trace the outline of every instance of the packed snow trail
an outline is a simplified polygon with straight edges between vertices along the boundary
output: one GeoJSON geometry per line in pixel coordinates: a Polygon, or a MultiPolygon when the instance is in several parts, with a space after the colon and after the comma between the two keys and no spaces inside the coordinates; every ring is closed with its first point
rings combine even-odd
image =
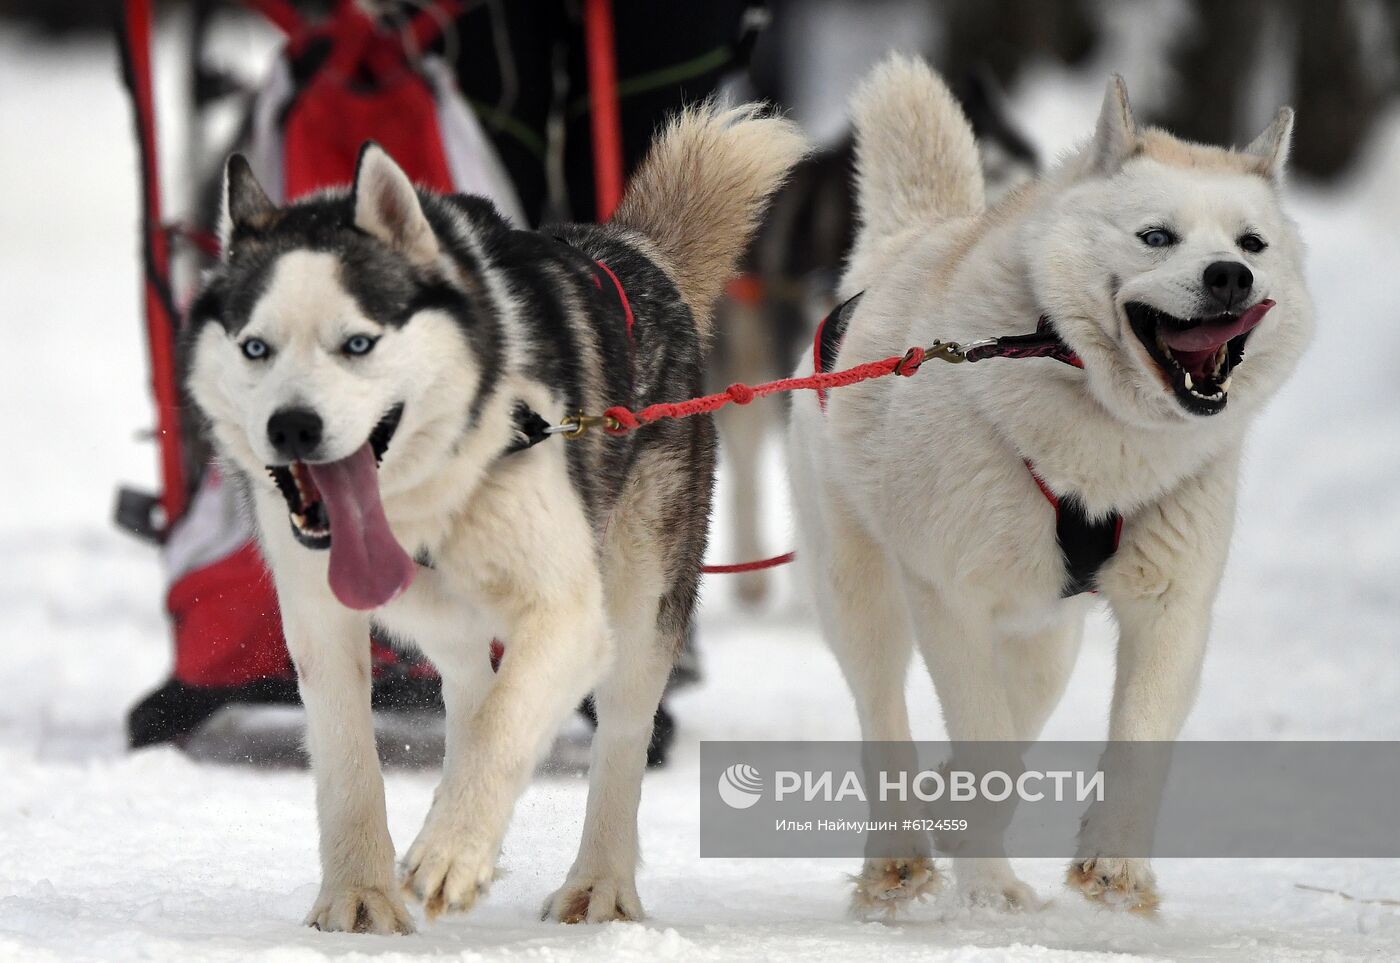
{"type": "MultiPolygon", "coordinates": [[[[318,879],[311,776],[297,767],[216,765],[165,747],[128,755],[121,736],[125,710],[169,671],[157,556],[114,530],[108,519],[115,482],[150,483],[155,456],[134,434],[150,422],[138,306],[134,146],[109,44],[44,47],[16,34],[0,37],[0,283],[8,310],[0,385],[7,417],[6,497],[0,500],[0,604],[0,960],[235,960],[408,959],[699,960],[904,958],[954,961],[1115,959],[1350,960],[1400,958],[1400,909],[1297,888],[1299,883],[1369,899],[1400,898],[1400,864],[1385,861],[1177,860],[1157,863],[1165,905],[1157,923],[1100,912],[1060,888],[1061,861],[1018,861],[1018,870],[1051,904],[1041,912],[1011,916],[966,908],[947,896],[916,908],[896,926],[844,919],[850,861],[701,860],[698,856],[698,742],[703,739],[855,738],[855,717],[839,673],[786,580],[776,610],[756,617],[736,609],[723,579],[710,579],[699,628],[707,678],[673,701],[680,728],[671,767],[647,777],[641,811],[645,924],[571,928],[537,921],[540,904],[565,876],[581,827],[585,790],[579,729],[569,732],[518,806],[503,858],[504,876],[470,916],[445,919],[410,938],[327,935],[301,927],[318,879]]],[[[1238,533],[1219,607],[1199,702],[1187,725],[1187,739],[1400,739],[1400,382],[1399,187],[1400,123],[1393,122],[1348,190],[1296,199],[1321,323],[1318,344],[1250,440],[1238,533]]],[[[1101,738],[1106,722],[1112,651],[1112,627],[1097,615],[1068,696],[1047,727],[1051,738],[1101,738]]],[[[1044,74],[1018,106],[1040,141],[1051,148],[1092,122],[1102,78],[1044,74]]],[[[401,852],[420,827],[437,777],[411,731],[386,781],[391,829],[401,852]]],[[[943,735],[928,679],[916,671],[909,686],[917,736],[943,735]]],[[[262,717],[264,757],[295,756],[295,712],[262,717]]],[[[788,542],[786,508],[769,512],[774,550],[788,542]]],[[[720,523],[712,558],[732,558],[720,523]]],[[[172,101],[173,71],[164,71],[163,108],[172,101]]]]}

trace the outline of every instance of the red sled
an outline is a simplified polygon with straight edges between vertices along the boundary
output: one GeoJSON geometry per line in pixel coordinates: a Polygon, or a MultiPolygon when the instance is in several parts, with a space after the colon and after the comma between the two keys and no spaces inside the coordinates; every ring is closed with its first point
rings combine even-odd
{"type": "MultiPolygon", "coordinates": [[[[118,525],[160,544],[168,575],[166,606],[173,630],[174,662],[171,679],[136,704],[127,716],[130,747],[183,740],[223,706],[241,703],[298,703],[295,675],[284,641],[274,587],[252,537],[252,529],[232,489],[212,466],[194,463],[182,437],[176,343],[180,317],[172,289],[170,239],[175,232],[162,217],[152,91],[151,0],[125,0],[120,37],[124,79],[132,100],[141,159],[144,293],[161,470],[160,496],[123,489],[117,498],[118,525]]],[[[339,0],[326,21],[309,23],[286,0],[245,0],[286,34],[286,42],[270,75],[251,101],[248,142],[241,146],[274,201],[287,201],[324,187],[350,183],[360,147],[368,139],[382,144],[418,184],[439,191],[485,195],[523,226],[524,222],[510,181],[457,87],[447,63],[424,52],[466,5],[462,0],[439,0],[403,24],[383,27],[348,0],[339,0]]],[[[439,677],[428,662],[402,654],[377,640],[366,640],[373,652],[375,708],[441,709],[439,677]]],[[[185,231],[207,253],[218,244],[206,231],[185,231]]],[[[493,644],[493,662],[502,654],[493,644]]]]}

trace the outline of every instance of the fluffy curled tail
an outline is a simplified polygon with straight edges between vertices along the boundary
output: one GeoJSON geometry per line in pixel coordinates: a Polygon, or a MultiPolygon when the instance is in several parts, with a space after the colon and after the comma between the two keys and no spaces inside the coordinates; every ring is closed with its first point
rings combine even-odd
{"type": "Polygon", "coordinates": [[[861,225],[860,245],[874,245],[906,229],[979,212],[984,205],[984,186],[980,159],[971,126],[947,86],[924,61],[909,56],[893,55],[877,66],[863,82],[851,101],[856,140],[857,195],[861,225]]]}
{"type": "Polygon", "coordinates": [[[756,228],[767,201],[806,151],[806,143],[795,123],[763,114],[760,105],[749,105],[726,109],[711,102],[684,110],[667,124],[633,177],[611,221],[642,233],[657,246],[694,316],[702,338],[709,339],[714,303],[731,277],[756,228]]]}

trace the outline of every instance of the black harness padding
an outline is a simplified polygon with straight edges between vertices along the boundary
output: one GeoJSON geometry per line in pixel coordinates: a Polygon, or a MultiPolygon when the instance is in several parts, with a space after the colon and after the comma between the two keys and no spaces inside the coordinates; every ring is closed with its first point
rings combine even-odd
{"type": "Polygon", "coordinates": [[[862,297],[864,292],[857,294],[834,309],[819,325],[814,348],[814,359],[816,371],[827,372],[832,370],[851,316],[862,297]]]}
{"type": "Polygon", "coordinates": [[[1056,535],[1065,563],[1067,579],[1060,594],[1064,599],[1086,592],[1095,592],[1098,572],[1116,553],[1121,535],[1122,517],[1115,514],[1103,519],[1093,520],[1086,513],[1077,496],[1069,495],[1051,501],[1056,507],[1056,535]]]}
{"type": "Polygon", "coordinates": [[[513,413],[513,425],[515,436],[502,453],[507,455],[527,449],[548,439],[549,435],[546,430],[550,427],[549,422],[522,401],[517,401],[513,413]]]}

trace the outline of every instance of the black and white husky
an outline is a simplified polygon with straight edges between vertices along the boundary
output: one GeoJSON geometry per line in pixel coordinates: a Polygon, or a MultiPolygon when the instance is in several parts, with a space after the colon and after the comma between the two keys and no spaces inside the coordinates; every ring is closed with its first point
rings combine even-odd
{"type": "Polygon", "coordinates": [[[568,922],[639,918],[636,814],[652,719],[694,605],[710,507],[715,441],[709,418],[659,424],[621,438],[600,433],[535,445],[542,427],[578,412],[679,400],[699,393],[712,309],[769,196],[805,149],[793,125],[755,112],[705,107],[679,115],[661,136],[608,226],[563,226],[551,234],[513,230],[484,200],[418,192],[388,154],[367,144],[350,191],[329,192],[280,208],[271,203],[240,156],[227,164],[222,260],[191,313],[188,386],[225,465],[245,485],[276,588],[307,714],[307,740],[316,780],[324,882],[307,922],[325,930],[410,932],[400,888],[424,902],[428,914],[469,909],[489,885],[514,801],[562,719],[589,690],[594,693],[598,723],[583,839],[568,879],[546,904],[545,915],[568,922]],[[396,874],[370,710],[370,623],[424,652],[441,672],[448,724],[444,774],[425,824],[396,874]],[[493,677],[488,650],[492,635],[508,640],[506,658],[493,677]]]}

